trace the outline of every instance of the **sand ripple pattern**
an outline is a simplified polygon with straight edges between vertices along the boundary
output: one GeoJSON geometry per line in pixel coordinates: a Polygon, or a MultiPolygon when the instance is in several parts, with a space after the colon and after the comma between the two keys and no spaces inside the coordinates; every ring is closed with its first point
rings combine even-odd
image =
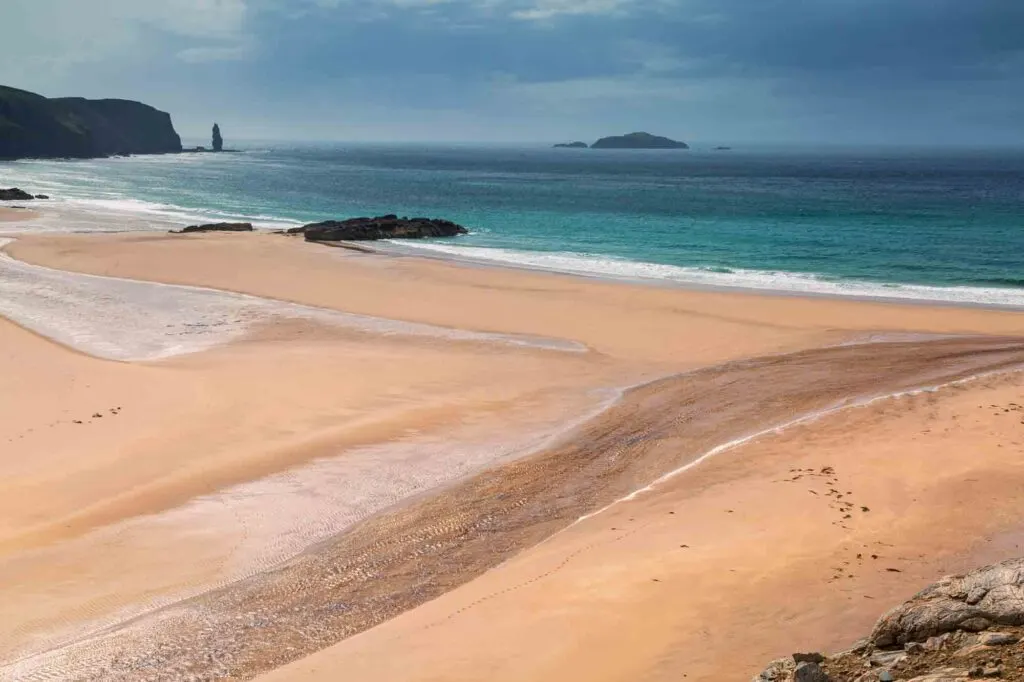
{"type": "MultiPolygon", "coordinates": [[[[0,252],[0,315],[57,342],[101,358],[126,361],[153,360],[200,351],[243,337],[257,324],[276,319],[298,319],[370,334],[416,336],[467,342],[490,343],[563,351],[582,352],[587,348],[575,342],[519,335],[492,334],[397,321],[353,314],[216,290],[73,273],[20,262],[0,252]]],[[[0,239],[0,249],[12,240],[0,239]]]]}
{"type": "Polygon", "coordinates": [[[577,430],[571,438],[527,458],[481,473],[431,498],[365,520],[346,533],[319,544],[277,568],[168,607],[78,643],[0,668],[0,678],[23,680],[180,680],[247,679],[326,647],[449,591],[594,511],[630,497],[633,492],[725,445],[807,417],[859,404],[870,399],[953,382],[986,373],[1019,369],[1024,363],[1024,339],[947,339],[931,341],[842,346],[737,362],[665,379],[629,391],[620,402],[577,430]]]}

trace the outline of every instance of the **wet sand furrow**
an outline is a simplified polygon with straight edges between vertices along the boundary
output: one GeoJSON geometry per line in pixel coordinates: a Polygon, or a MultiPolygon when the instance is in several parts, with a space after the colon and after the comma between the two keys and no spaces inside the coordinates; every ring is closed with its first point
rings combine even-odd
{"type": "Polygon", "coordinates": [[[375,516],[345,534],[317,546],[278,569],[164,609],[89,640],[7,666],[0,671],[11,679],[114,680],[248,679],[369,628],[459,586],[591,512],[604,507],[723,444],[844,404],[1017,367],[1024,363],[1024,342],[1010,339],[949,339],[932,341],[836,347],[732,363],[658,381],[627,392],[622,401],[576,431],[570,439],[529,458],[487,471],[422,501],[375,516]]]}

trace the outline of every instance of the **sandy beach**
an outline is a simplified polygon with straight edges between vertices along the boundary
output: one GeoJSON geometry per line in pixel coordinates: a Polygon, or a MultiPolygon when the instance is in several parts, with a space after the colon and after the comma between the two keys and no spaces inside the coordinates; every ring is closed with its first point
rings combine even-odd
{"type": "Polygon", "coordinates": [[[323,247],[275,234],[177,235],[140,233],[15,235],[0,258],[0,441],[0,577],[0,675],[8,679],[167,679],[264,676],[268,680],[371,680],[591,680],[746,679],[768,659],[809,643],[825,650],[850,643],[886,608],[946,572],[1018,554],[1024,390],[1024,318],[1019,311],[672,289],[323,247]]]}

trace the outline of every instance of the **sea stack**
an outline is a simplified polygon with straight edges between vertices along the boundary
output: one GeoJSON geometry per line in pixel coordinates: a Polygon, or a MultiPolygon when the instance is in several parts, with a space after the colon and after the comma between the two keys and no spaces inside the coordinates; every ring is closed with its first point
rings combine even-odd
{"type": "Polygon", "coordinates": [[[223,148],[223,140],[218,123],[214,123],[212,131],[212,148],[214,152],[220,152],[223,148]]]}

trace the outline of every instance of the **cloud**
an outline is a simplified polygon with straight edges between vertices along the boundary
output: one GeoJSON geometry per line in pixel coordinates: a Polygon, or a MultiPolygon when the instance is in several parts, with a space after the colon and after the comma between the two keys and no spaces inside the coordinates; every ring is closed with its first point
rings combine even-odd
{"type": "Polygon", "coordinates": [[[630,7],[636,4],[633,0],[536,0],[531,6],[511,11],[511,16],[516,19],[536,21],[549,20],[558,16],[607,15],[622,14],[630,7]]]}
{"type": "Polygon", "coordinates": [[[181,55],[186,61],[205,56],[239,54],[246,39],[245,28],[249,10],[245,0],[104,0],[100,2],[77,0],[5,0],[0,21],[0,82],[19,82],[28,87],[35,81],[58,80],[93,64],[129,57],[135,59],[158,57],[161,46],[167,44],[167,55],[181,55]]]}
{"type": "Polygon", "coordinates": [[[177,59],[187,63],[202,63],[220,61],[238,61],[246,58],[251,54],[252,48],[247,44],[239,44],[235,45],[210,47],[195,47],[184,49],[177,53],[177,59]]]}
{"type": "Polygon", "coordinates": [[[816,129],[850,138],[908,134],[1023,139],[1020,121],[1024,103],[1024,3],[1007,0],[517,0],[0,0],[0,82],[52,94],[152,96],[163,108],[202,120],[204,135],[211,106],[234,107],[257,128],[296,131],[295,116],[319,130],[384,129],[387,121],[416,135],[434,125],[449,139],[467,129],[548,136],[548,129],[637,125],[669,131],[677,124],[721,138],[741,134],[801,137],[816,129]]]}

